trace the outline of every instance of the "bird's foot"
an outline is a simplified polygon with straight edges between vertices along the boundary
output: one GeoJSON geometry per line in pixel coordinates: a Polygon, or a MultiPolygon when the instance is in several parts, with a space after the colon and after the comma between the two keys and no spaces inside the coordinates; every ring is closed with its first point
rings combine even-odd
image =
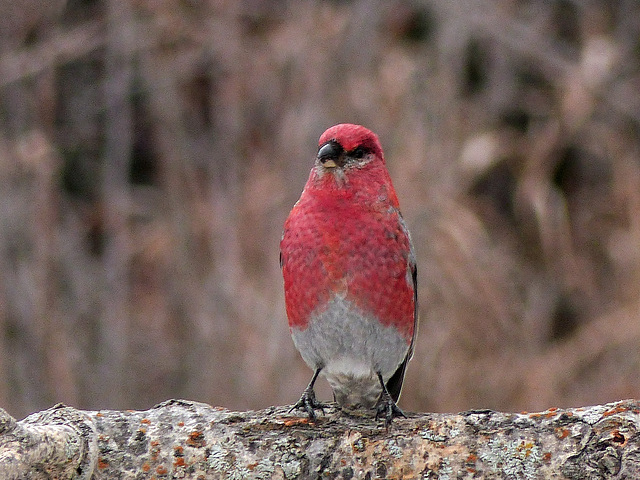
{"type": "Polygon", "coordinates": [[[313,388],[306,388],[303,393],[301,397],[296,404],[294,404],[290,410],[290,412],[296,409],[304,410],[308,415],[310,420],[315,421],[316,417],[315,409],[320,409],[324,415],[324,409],[329,407],[328,405],[317,400],[313,388]]]}
{"type": "Polygon", "coordinates": [[[406,418],[406,415],[404,413],[397,405],[386,390],[384,390],[376,406],[376,419],[383,418],[385,422],[385,426],[388,430],[394,418],[398,417],[402,417],[406,418]]]}

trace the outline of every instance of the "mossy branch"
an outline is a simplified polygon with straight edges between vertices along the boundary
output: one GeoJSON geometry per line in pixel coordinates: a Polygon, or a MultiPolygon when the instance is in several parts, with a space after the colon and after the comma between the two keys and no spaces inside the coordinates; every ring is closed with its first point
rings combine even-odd
{"type": "Polygon", "coordinates": [[[313,423],[281,406],[258,411],[234,412],[191,401],[171,400],[146,411],[81,411],[61,405],[17,421],[0,409],[0,479],[81,479],[176,478],[191,479],[226,478],[285,479],[304,478],[489,479],[605,479],[640,478],[640,403],[634,400],[567,410],[553,409],[538,413],[501,413],[488,410],[469,411],[457,414],[409,414],[407,419],[396,419],[388,431],[367,412],[343,412],[331,407],[313,423]]]}

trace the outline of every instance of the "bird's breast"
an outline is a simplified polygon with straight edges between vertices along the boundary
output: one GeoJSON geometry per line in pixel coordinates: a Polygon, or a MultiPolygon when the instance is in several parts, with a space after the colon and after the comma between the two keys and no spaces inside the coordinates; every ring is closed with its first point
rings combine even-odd
{"type": "Polygon", "coordinates": [[[356,205],[349,203],[316,201],[298,204],[285,224],[285,231],[281,245],[287,311],[291,327],[304,327],[309,321],[311,314],[326,308],[330,301],[337,296],[344,298],[360,310],[377,318],[383,325],[396,327],[409,340],[413,332],[414,304],[409,262],[411,251],[410,240],[400,221],[398,212],[391,207],[373,208],[369,205],[356,205]]]}

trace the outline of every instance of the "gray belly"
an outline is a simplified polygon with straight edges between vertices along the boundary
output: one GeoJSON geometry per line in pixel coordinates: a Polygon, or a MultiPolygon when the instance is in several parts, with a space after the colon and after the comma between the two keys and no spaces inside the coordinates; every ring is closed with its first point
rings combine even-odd
{"type": "Polygon", "coordinates": [[[374,406],[381,392],[377,372],[381,373],[385,383],[391,377],[406,356],[409,346],[406,340],[392,326],[384,327],[376,320],[362,312],[350,302],[340,297],[335,297],[326,308],[312,316],[308,326],[305,330],[292,329],[293,341],[305,362],[314,370],[321,367],[334,392],[337,402],[342,405],[361,405],[370,408],[374,406]]]}

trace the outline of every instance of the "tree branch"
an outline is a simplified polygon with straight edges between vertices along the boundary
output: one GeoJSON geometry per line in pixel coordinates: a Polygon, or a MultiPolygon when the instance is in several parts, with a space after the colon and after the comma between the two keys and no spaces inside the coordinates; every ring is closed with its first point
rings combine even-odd
{"type": "Polygon", "coordinates": [[[235,412],[191,401],[169,400],[147,411],[81,411],[62,405],[32,415],[18,422],[0,409],[0,477],[4,479],[36,479],[180,478],[189,479],[222,478],[290,479],[297,478],[406,478],[442,479],[459,478],[540,479],[605,479],[640,478],[640,402],[632,400],[588,407],[563,410],[552,408],[544,412],[515,414],[481,410],[452,414],[409,414],[407,419],[396,419],[388,431],[367,412],[345,411],[329,408],[313,425],[307,418],[288,413],[289,407],[273,407],[259,411],[235,412]]]}

